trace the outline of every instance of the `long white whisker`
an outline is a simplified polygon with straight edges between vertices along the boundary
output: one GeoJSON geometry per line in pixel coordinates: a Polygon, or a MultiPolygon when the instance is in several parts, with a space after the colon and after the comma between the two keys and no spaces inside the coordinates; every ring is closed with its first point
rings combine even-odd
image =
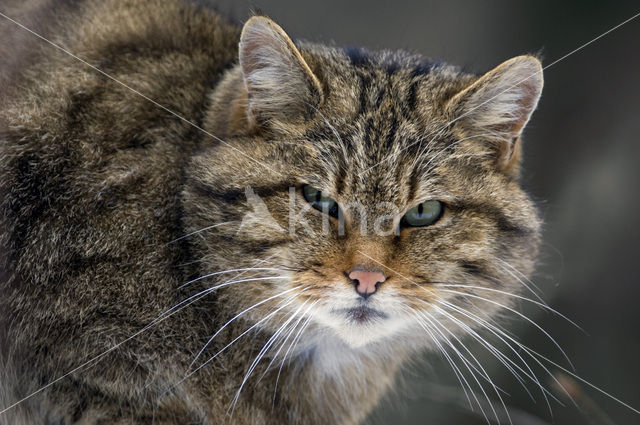
{"type": "Polygon", "coordinates": [[[449,354],[440,342],[438,337],[433,334],[431,327],[426,323],[415,309],[407,306],[406,308],[415,316],[417,322],[423,329],[431,339],[437,347],[451,367],[469,403],[470,408],[473,410],[473,404],[469,395],[470,392],[479,407],[486,420],[486,415],[474,391],[464,375],[460,370],[449,354]],[[468,386],[469,392],[466,391],[468,386]]]}
{"type": "Polygon", "coordinates": [[[292,297],[289,301],[267,315],[254,324],[235,338],[229,343],[195,369],[187,374],[181,379],[172,386],[173,388],[179,385],[187,379],[196,373],[216,358],[223,352],[244,336],[264,322],[268,320],[280,311],[292,303],[296,299],[292,297]]]}
{"type": "Polygon", "coordinates": [[[236,222],[237,221],[228,221],[230,222],[225,222],[212,225],[203,228],[186,234],[175,239],[171,241],[166,244],[167,245],[171,244],[183,239],[200,233],[220,226],[236,222]]]}
{"type": "Polygon", "coordinates": [[[249,368],[232,402],[231,413],[232,414],[239,399],[241,392],[253,371],[269,349],[275,342],[286,327],[298,314],[309,300],[307,299],[304,303],[295,310],[289,317],[268,340],[258,354],[249,368]]]}
{"type": "Polygon", "coordinates": [[[497,330],[500,332],[506,337],[510,339],[523,350],[543,368],[552,379],[574,404],[579,408],[579,406],[573,398],[564,388],[555,377],[538,359],[538,357],[577,379],[587,385],[634,412],[640,414],[640,411],[603,390],[556,363],[529,347],[515,340],[514,340],[505,333],[500,330],[497,330]]]}
{"type": "MultiPolygon", "coordinates": [[[[529,291],[537,295],[537,293],[531,288],[535,288],[538,292],[542,293],[543,292],[540,287],[539,287],[530,279],[523,273],[521,272],[515,267],[508,262],[496,256],[492,257],[503,266],[508,268],[518,275],[528,283],[520,281],[529,291]]],[[[541,302],[545,302],[541,299],[540,300],[541,302]]]]}
{"type": "Polygon", "coordinates": [[[169,309],[160,315],[161,316],[170,312],[182,305],[194,299],[199,299],[205,295],[214,291],[221,288],[229,286],[235,284],[253,281],[261,281],[275,279],[289,279],[289,276],[271,276],[269,277],[262,277],[242,279],[233,281],[228,281],[205,289],[195,294],[190,296],[169,309]]]}
{"type": "Polygon", "coordinates": [[[284,270],[276,268],[258,267],[250,267],[248,268],[244,268],[232,269],[216,272],[210,273],[199,277],[189,281],[179,286],[178,289],[183,288],[193,283],[213,276],[235,272],[244,271],[277,271],[281,272],[284,270]]]}
{"type": "Polygon", "coordinates": [[[199,357],[211,343],[227,326],[233,322],[242,315],[263,304],[302,287],[304,285],[300,285],[287,290],[286,290],[275,295],[271,296],[256,303],[237,314],[222,326],[214,333],[203,347],[197,354],[194,359],[189,366],[188,369],[189,371],[199,357]]]}
{"type": "MultiPolygon", "coordinates": [[[[157,317],[146,325],[128,337],[99,354],[87,360],[83,363],[51,381],[0,411],[0,415],[38,394],[76,372],[92,366],[96,364],[103,358],[110,353],[118,349],[119,347],[143,333],[154,326],[160,323],[197,301],[209,292],[205,292],[199,297],[191,299],[188,303],[180,303],[181,307],[175,306],[162,313],[157,317]]],[[[217,287],[228,284],[233,284],[230,282],[225,282],[217,287]]],[[[241,272],[235,278],[239,277],[245,273],[241,272]]]]}
{"type": "Polygon", "coordinates": [[[325,124],[329,127],[333,134],[336,138],[340,145],[345,161],[349,161],[349,156],[345,145],[337,130],[335,128],[323,114],[313,105],[305,102],[308,106],[315,110],[320,116],[325,124]]]}
{"type": "Polygon", "coordinates": [[[510,344],[509,344],[498,334],[479,320],[474,319],[462,311],[459,311],[454,305],[443,300],[438,301],[443,307],[447,307],[459,313],[464,315],[474,321],[500,339],[520,360],[529,371],[529,374],[525,371],[516,363],[491,344],[470,327],[449,313],[437,306],[431,304],[431,306],[447,317],[467,332],[482,345],[508,369],[516,378],[530,397],[535,400],[527,388],[524,381],[518,372],[513,369],[513,366],[534,382],[540,388],[551,413],[551,406],[546,396],[547,392],[551,396],[562,405],[562,403],[553,396],[554,395],[544,388],[535,374],[528,364],[510,344]]]}
{"type": "MultiPolygon", "coordinates": [[[[291,350],[295,348],[301,336],[304,332],[310,323],[313,316],[310,315],[307,319],[303,324],[298,332],[292,341],[284,355],[280,366],[278,372],[274,386],[274,396],[272,402],[273,405],[275,405],[275,401],[277,390],[278,383],[281,375],[281,373],[288,355],[291,350]]],[[[321,300],[316,300],[307,310],[304,314],[306,314],[321,300]]]]}
{"type": "Polygon", "coordinates": [[[474,289],[497,293],[531,303],[540,307],[562,318],[581,331],[585,331],[576,323],[568,317],[549,306],[545,303],[533,300],[529,298],[520,295],[497,289],[474,285],[451,283],[429,282],[429,284],[439,287],[453,287],[474,289]]]}
{"type": "MultiPolygon", "coordinates": [[[[633,407],[593,384],[580,377],[576,374],[570,371],[549,359],[541,354],[529,349],[532,353],[554,366],[561,370],[570,375],[574,378],[611,399],[621,405],[629,409],[637,414],[640,414],[640,410],[633,408],[633,407]]],[[[564,387],[558,383],[562,389],[564,387]]]]}
{"type": "Polygon", "coordinates": [[[434,329],[442,336],[444,340],[454,351],[458,357],[462,360],[464,365],[471,374],[476,383],[485,397],[496,418],[497,422],[500,422],[497,412],[483,386],[476,376],[476,373],[485,380],[492,386],[500,401],[511,424],[513,425],[506,406],[500,394],[501,389],[495,385],[486,371],[477,359],[460,340],[456,335],[444,326],[430,314],[426,312],[420,313],[432,324],[434,329]],[[476,363],[480,369],[479,370],[468,360],[445,334],[440,329],[444,330],[460,344],[476,363]]]}
{"type": "MultiPolygon", "coordinates": [[[[435,131],[420,137],[418,141],[413,143],[419,142],[418,150],[419,154],[415,156],[410,169],[416,169],[416,165],[418,161],[423,162],[422,155],[426,150],[430,148],[432,144],[446,129],[446,127],[442,127],[435,131]],[[427,137],[434,136],[427,143],[423,149],[422,144],[427,137]]],[[[404,150],[401,149],[389,157],[389,159],[394,159],[404,150]]]]}
{"type": "MultiPolygon", "coordinates": [[[[296,321],[292,326],[285,336],[283,340],[280,344],[276,352],[271,356],[271,360],[258,380],[258,382],[266,375],[289,339],[294,333],[299,325],[306,316],[308,312],[318,301],[317,299],[316,302],[312,303],[305,311],[301,313],[296,321]]],[[[303,305],[307,303],[307,299],[303,305]]]]}
{"type": "MultiPolygon", "coordinates": [[[[486,100],[454,118],[439,128],[445,129],[454,123],[460,120],[474,111],[479,108],[526,81],[545,70],[553,66],[598,40],[603,37],[640,16],[640,13],[638,13],[620,23],[594,38],[569,52],[563,56],[542,68],[542,70],[534,73],[522,79],[486,100]]],[[[364,171],[365,173],[391,158],[385,158],[364,171]]],[[[414,142],[402,147],[400,151],[404,151],[418,142],[414,142]]]]}
{"type": "MultiPolygon", "coordinates": [[[[477,332],[472,328],[454,316],[437,306],[432,305],[431,307],[435,308],[470,334],[475,339],[479,342],[488,350],[513,374],[523,387],[528,394],[533,399],[532,395],[526,387],[523,378],[512,367],[516,368],[535,383],[542,389],[544,389],[537,377],[526,362],[513,347],[509,344],[498,334],[479,320],[476,320],[466,314],[464,310],[460,311],[453,304],[441,299],[437,301],[444,307],[449,308],[459,313],[464,315],[477,323],[482,327],[486,329],[503,342],[520,360],[529,371],[529,374],[525,371],[516,363],[491,344],[477,332]]],[[[545,396],[544,391],[542,396],[545,396]]]]}
{"type": "MultiPolygon", "coordinates": [[[[502,339],[499,335],[500,335],[512,342],[516,347],[520,348],[540,366],[553,380],[557,382],[555,377],[537,358],[532,355],[533,350],[521,343],[498,327],[486,321],[474,314],[460,307],[456,307],[453,309],[468,317],[487,329],[495,335],[502,339]]],[[[554,395],[541,385],[539,385],[543,391],[560,404],[565,405],[560,401],[554,395]]],[[[575,402],[571,396],[567,393],[568,398],[575,404],[575,402]]],[[[550,404],[547,402],[551,415],[553,415],[550,404]]],[[[523,362],[530,371],[530,369],[526,362],[522,359],[523,362]]],[[[502,341],[510,347],[512,346],[505,341],[502,341]]]]}
{"type": "MultiPolygon", "coordinates": [[[[421,167],[428,167],[432,162],[446,151],[451,149],[457,145],[467,140],[482,137],[486,137],[490,135],[486,133],[482,133],[484,134],[479,134],[466,137],[463,138],[451,143],[443,148],[436,154],[429,159],[425,164],[423,164],[424,160],[418,165],[421,167]]],[[[427,174],[433,170],[438,164],[437,164],[425,170],[424,174],[427,174]]]]}
{"type": "Polygon", "coordinates": [[[35,36],[87,66],[109,79],[122,86],[153,104],[173,116],[212,138],[234,150],[250,160],[275,173],[281,176],[283,175],[242,151],[236,147],[208,131],[179,114],[156,101],[130,86],[83,59],[66,49],[27,27],[19,22],[0,12],[1,16],[35,36]]]}
{"type": "Polygon", "coordinates": [[[442,292],[446,292],[456,294],[462,296],[466,296],[484,301],[498,306],[512,312],[525,320],[530,323],[538,329],[549,338],[549,339],[559,350],[573,369],[573,365],[566,353],[555,339],[543,328],[534,321],[527,316],[520,312],[514,309],[497,302],[493,300],[473,294],[447,289],[441,289],[442,292]]]}

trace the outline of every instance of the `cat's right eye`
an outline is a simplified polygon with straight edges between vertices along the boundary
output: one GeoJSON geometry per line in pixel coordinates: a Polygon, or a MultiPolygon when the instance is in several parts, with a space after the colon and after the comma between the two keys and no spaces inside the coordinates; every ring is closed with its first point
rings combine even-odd
{"type": "Polygon", "coordinates": [[[424,202],[423,202],[407,211],[402,220],[402,221],[406,226],[415,227],[422,227],[431,225],[438,221],[442,215],[444,210],[443,204],[439,201],[435,200],[429,200],[424,202]]]}
{"type": "Polygon", "coordinates": [[[338,217],[338,205],[336,201],[324,193],[320,190],[313,187],[309,185],[302,186],[302,192],[306,201],[310,203],[312,207],[320,211],[330,215],[334,217],[338,217]]]}

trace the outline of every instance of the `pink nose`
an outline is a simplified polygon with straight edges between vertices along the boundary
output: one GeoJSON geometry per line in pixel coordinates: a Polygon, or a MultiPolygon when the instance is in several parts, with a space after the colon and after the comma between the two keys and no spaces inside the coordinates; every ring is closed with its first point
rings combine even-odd
{"type": "Polygon", "coordinates": [[[357,293],[365,299],[377,291],[377,286],[385,281],[386,279],[383,273],[379,271],[374,271],[354,270],[349,273],[348,277],[353,281],[357,293]]]}

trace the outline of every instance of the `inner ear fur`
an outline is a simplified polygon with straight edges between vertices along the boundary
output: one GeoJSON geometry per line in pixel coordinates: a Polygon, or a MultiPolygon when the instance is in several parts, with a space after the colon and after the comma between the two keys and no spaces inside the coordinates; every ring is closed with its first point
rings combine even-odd
{"type": "Polygon", "coordinates": [[[494,150],[497,165],[502,171],[514,175],[519,173],[522,144],[521,139],[522,133],[539,101],[543,85],[542,66],[539,60],[533,56],[525,55],[510,59],[483,75],[470,85],[451,98],[446,107],[448,118],[467,134],[477,136],[476,143],[489,143],[494,150]]]}

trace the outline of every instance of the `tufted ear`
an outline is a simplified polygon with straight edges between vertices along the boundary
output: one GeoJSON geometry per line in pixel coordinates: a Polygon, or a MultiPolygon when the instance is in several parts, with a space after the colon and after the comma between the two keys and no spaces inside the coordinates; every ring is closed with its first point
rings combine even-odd
{"type": "Polygon", "coordinates": [[[261,124],[276,120],[281,122],[300,121],[313,114],[313,109],[322,102],[322,89],[320,83],[307,64],[300,53],[286,33],[274,21],[262,16],[257,16],[249,19],[243,27],[239,47],[239,58],[248,99],[247,113],[250,121],[261,124]]]}
{"type": "Polygon", "coordinates": [[[511,174],[517,174],[520,160],[520,136],[537,105],[543,86],[542,66],[539,60],[532,56],[519,56],[506,61],[481,77],[467,88],[455,95],[449,102],[447,107],[451,120],[456,120],[456,125],[462,126],[469,134],[485,134],[496,149],[497,158],[499,166],[511,174]]]}

